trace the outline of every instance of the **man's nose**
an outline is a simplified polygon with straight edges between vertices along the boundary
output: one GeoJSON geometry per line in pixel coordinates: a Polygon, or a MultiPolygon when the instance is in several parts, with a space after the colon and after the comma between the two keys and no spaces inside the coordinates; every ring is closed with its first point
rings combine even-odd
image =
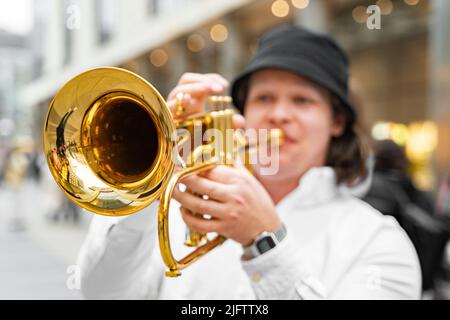
{"type": "Polygon", "coordinates": [[[277,102],[269,116],[270,118],[271,123],[276,124],[281,124],[290,121],[292,116],[287,105],[281,101],[277,102]]]}

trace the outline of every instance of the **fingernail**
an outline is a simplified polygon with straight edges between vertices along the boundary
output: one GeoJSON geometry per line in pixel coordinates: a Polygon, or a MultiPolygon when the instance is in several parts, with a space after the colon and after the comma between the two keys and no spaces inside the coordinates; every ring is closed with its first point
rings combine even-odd
{"type": "Polygon", "coordinates": [[[215,83],[211,85],[211,89],[215,91],[221,92],[223,89],[224,88],[220,85],[216,83],[215,83]]]}

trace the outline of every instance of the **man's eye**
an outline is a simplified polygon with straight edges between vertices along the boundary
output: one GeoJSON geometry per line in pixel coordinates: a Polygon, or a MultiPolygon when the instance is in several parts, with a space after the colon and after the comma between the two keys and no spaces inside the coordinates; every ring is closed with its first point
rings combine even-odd
{"type": "Polygon", "coordinates": [[[256,97],[256,101],[261,102],[267,102],[271,101],[271,97],[268,95],[260,95],[256,97]]]}
{"type": "Polygon", "coordinates": [[[295,104],[299,104],[301,105],[308,104],[312,103],[312,100],[306,97],[304,97],[298,96],[300,97],[295,97],[293,100],[295,104]]]}

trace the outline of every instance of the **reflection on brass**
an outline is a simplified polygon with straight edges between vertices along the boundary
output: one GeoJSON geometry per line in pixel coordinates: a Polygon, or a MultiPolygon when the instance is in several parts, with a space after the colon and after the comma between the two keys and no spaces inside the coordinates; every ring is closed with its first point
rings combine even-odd
{"type": "Polygon", "coordinates": [[[167,276],[179,276],[180,271],[223,242],[225,238],[221,235],[209,240],[206,235],[190,232],[187,243],[197,249],[179,261],[174,258],[170,247],[168,217],[172,192],[182,178],[210,169],[220,164],[232,165],[237,153],[249,152],[241,136],[236,135],[232,138],[238,146],[230,149],[224,141],[221,148],[212,152],[212,157],[203,160],[205,153],[211,154],[212,146],[217,141],[209,140],[197,146],[193,138],[177,137],[177,129],[183,129],[192,135],[199,129],[202,136],[209,129],[216,129],[223,133],[224,139],[227,131],[232,128],[232,117],[234,113],[229,107],[232,100],[228,97],[210,97],[210,111],[175,123],[165,101],[154,87],[136,74],[119,68],[96,68],[77,75],[65,84],[52,101],[47,114],[44,127],[44,150],[51,173],[65,194],[78,205],[94,213],[110,216],[120,216],[132,214],[148,206],[156,199],[160,199],[158,214],[158,229],[160,248],[163,260],[168,267],[167,276]],[[176,152],[182,143],[191,142],[188,153],[181,155],[176,152]],[[176,162],[184,158],[175,173],[176,162]]]}

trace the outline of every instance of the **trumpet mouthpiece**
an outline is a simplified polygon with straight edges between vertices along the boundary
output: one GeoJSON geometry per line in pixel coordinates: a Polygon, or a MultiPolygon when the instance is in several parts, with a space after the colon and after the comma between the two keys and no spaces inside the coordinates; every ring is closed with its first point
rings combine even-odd
{"type": "Polygon", "coordinates": [[[272,144],[274,143],[279,145],[283,144],[284,140],[284,133],[282,129],[272,129],[270,130],[269,139],[269,143],[272,144]]]}

